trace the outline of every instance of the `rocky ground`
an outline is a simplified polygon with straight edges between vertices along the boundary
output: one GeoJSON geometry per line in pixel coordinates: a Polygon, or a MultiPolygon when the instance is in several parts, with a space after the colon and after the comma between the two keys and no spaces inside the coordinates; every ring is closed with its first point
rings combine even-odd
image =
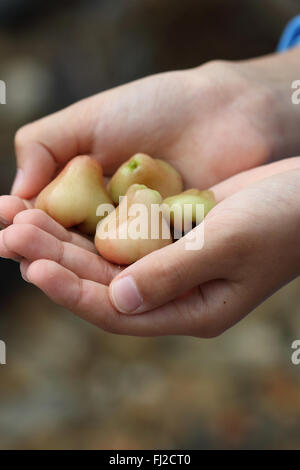
{"type": "Polygon", "coordinates": [[[152,339],[116,336],[102,332],[78,319],[68,312],[55,306],[33,287],[28,285],[19,289],[18,294],[9,297],[1,309],[1,336],[7,341],[7,365],[0,368],[0,448],[170,448],[300,448],[300,380],[299,367],[291,363],[291,344],[294,339],[300,339],[300,304],[298,279],[277,294],[240,323],[221,337],[211,340],[175,337],[152,339]]]}

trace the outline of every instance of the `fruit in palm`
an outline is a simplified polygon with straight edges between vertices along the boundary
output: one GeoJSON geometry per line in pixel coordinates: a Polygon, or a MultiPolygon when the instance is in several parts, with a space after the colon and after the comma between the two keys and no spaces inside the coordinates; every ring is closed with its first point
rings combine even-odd
{"type": "Polygon", "coordinates": [[[160,209],[162,198],[158,192],[149,188],[144,185],[134,184],[128,190],[125,196],[121,201],[119,206],[98,224],[95,239],[95,244],[99,253],[108,260],[116,264],[125,265],[132,263],[155,250],[159,249],[172,243],[172,239],[169,226],[165,220],[160,209]]]}
{"type": "Polygon", "coordinates": [[[87,234],[95,234],[97,224],[101,219],[96,213],[97,207],[101,204],[113,204],[106,190],[101,166],[97,161],[86,155],[82,155],[72,159],[51,183],[44,188],[36,199],[35,207],[44,211],[66,228],[77,226],[80,231],[87,234]]]}
{"type": "Polygon", "coordinates": [[[212,191],[208,190],[201,191],[197,189],[190,189],[171,197],[166,198],[163,202],[162,208],[166,219],[169,218],[171,224],[177,232],[181,232],[184,228],[188,230],[194,225],[201,223],[203,219],[216,204],[216,200],[212,191]]]}
{"type": "Polygon", "coordinates": [[[137,153],[122,165],[119,168],[113,176],[108,186],[108,191],[115,204],[119,204],[119,197],[124,195],[132,184],[145,184],[148,188],[157,190],[161,195],[164,198],[180,193],[183,189],[183,185],[181,176],[176,169],[166,162],[162,160],[153,158],[143,153],[137,153]]]}

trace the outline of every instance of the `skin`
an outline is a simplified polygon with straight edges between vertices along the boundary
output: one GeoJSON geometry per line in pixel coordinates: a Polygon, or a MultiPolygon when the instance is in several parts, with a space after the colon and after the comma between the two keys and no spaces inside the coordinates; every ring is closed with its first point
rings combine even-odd
{"type": "Polygon", "coordinates": [[[159,225],[157,228],[159,238],[155,239],[151,238],[151,230],[155,229],[155,219],[151,220],[151,204],[161,205],[162,197],[157,191],[150,189],[143,185],[133,184],[128,190],[125,195],[127,199],[123,199],[118,207],[111,213],[98,225],[95,240],[95,245],[99,253],[107,260],[120,265],[127,265],[133,263],[144,256],[154,251],[164,247],[172,243],[172,239],[167,222],[161,216],[158,220],[159,225]],[[130,235],[130,229],[132,222],[134,225],[140,213],[134,214],[129,213],[134,204],[142,204],[147,211],[147,216],[145,222],[140,224],[147,228],[140,238],[134,240],[130,235]],[[102,227],[108,227],[105,238],[101,237],[100,234],[102,227]],[[163,229],[168,238],[162,237],[163,229]]]}
{"type": "Polygon", "coordinates": [[[157,190],[161,195],[164,198],[181,192],[183,188],[182,178],[178,172],[169,164],[159,159],[154,159],[147,155],[139,153],[135,155],[122,165],[121,166],[112,177],[108,186],[108,191],[115,204],[119,204],[119,197],[124,196],[129,187],[133,184],[144,184],[149,188],[157,190]]]}
{"type": "MultiPolygon", "coordinates": [[[[236,323],[279,287],[298,275],[300,263],[299,238],[300,218],[299,199],[300,183],[300,157],[286,162],[292,170],[280,172],[280,163],[266,166],[264,177],[259,173],[254,185],[252,171],[248,175],[249,187],[243,174],[243,189],[235,193],[231,185],[231,191],[207,216],[205,228],[206,243],[201,251],[185,251],[185,237],[175,243],[145,257],[124,270],[107,262],[93,253],[93,247],[84,249],[65,239],[67,232],[43,212],[26,210],[17,215],[13,225],[0,232],[1,257],[22,257],[21,266],[23,277],[43,290],[51,299],[85,319],[106,330],[114,333],[145,336],[180,334],[202,337],[212,337],[218,335],[236,323]],[[113,284],[108,283],[126,275],[134,276],[144,305],[133,315],[125,315],[117,311],[111,301],[113,284]],[[178,264],[185,269],[177,270],[178,264]],[[146,276],[150,271],[152,278],[146,276]]],[[[221,183],[215,193],[225,193],[221,183]]]]}
{"type": "Polygon", "coordinates": [[[106,191],[104,182],[102,176],[102,169],[100,164],[88,156],[84,156],[79,156],[71,160],[55,179],[42,190],[35,202],[35,207],[44,211],[66,228],[77,226],[80,231],[87,234],[95,234],[97,223],[102,219],[96,216],[96,211],[99,204],[113,204],[106,191]]]}
{"type": "Polygon", "coordinates": [[[285,160],[246,171],[270,160],[300,153],[299,131],[300,121],[300,107],[292,105],[290,84],[298,74],[300,49],[296,48],[288,53],[237,63],[225,62],[210,63],[193,70],[156,75],[84,100],[60,112],[22,128],[16,135],[16,149],[19,171],[12,195],[0,198],[0,213],[2,224],[9,227],[0,232],[0,255],[9,258],[22,258],[21,269],[23,276],[41,289],[53,300],[100,327],[116,333],[146,336],[152,335],[181,334],[207,337],[219,334],[251,311],[256,305],[299,273],[299,157],[285,160]],[[34,198],[68,160],[80,153],[87,153],[101,162],[106,176],[110,176],[123,161],[138,150],[157,156],[163,155],[183,176],[185,187],[211,187],[219,204],[209,213],[205,224],[206,244],[196,255],[182,250],[184,239],[151,254],[122,271],[95,254],[93,245],[86,239],[66,230],[41,211],[27,209],[28,203],[21,200],[34,198]],[[118,277],[128,274],[136,281],[143,303],[135,315],[123,315],[114,302],[113,287],[118,277]]]}

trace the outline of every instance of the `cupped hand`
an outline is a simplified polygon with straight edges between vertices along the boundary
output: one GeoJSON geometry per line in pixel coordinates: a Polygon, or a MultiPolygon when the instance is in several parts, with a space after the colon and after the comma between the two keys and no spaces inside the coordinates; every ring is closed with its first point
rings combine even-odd
{"type": "MultiPolygon", "coordinates": [[[[298,274],[300,269],[299,231],[300,227],[300,156],[245,172],[213,187],[219,203],[204,220],[205,242],[202,249],[194,251],[186,250],[186,236],[169,246],[149,255],[123,270],[107,262],[95,254],[93,244],[80,236],[65,230],[41,211],[27,210],[16,215],[14,224],[1,232],[0,241],[0,255],[13,258],[22,257],[21,268],[24,278],[42,289],[50,298],[91,322],[106,330],[117,333],[144,336],[178,334],[206,337],[217,335],[235,323],[252,310],[261,301],[298,274]]],[[[198,225],[193,232],[203,228],[198,225]]]]}
{"type": "MultiPolygon", "coordinates": [[[[291,169],[260,180],[262,173],[257,174],[259,180],[255,184],[250,174],[250,185],[223,200],[209,213],[204,222],[205,240],[203,247],[197,251],[186,249],[191,239],[186,236],[170,246],[148,255],[126,269],[113,280],[110,286],[110,298],[116,309],[132,319],[132,324],[136,327],[144,324],[145,330],[154,331],[158,334],[184,334],[203,337],[208,337],[218,335],[236,323],[276,290],[300,274],[300,248],[299,244],[300,222],[300,158],[292,160],[291,169]]],[[[226,182],[215,188],[217,194],[225,193],[229,187],[226,182]]],[[[239,179],[236,175],[231,183],[240,186],[239,179]]],[[[193,231],[195,236],[202,226],[198,226],[193,231]]],[[[243,185],[247,181],[244,174],[243,185]]]]}
{"type": "MultiPolygon", "coordinates": [[[[35,197],[53,178],[60,169],[72,158],[79,154],[89,154],[102,164],[106,176],[111,175],[122,162],[137,152],[144,152],[172,163],[181,172],[186,187],[206,188],[234,174],[266,162],[271,157],[279,153],[278,144],[286,141],[285,136],[280,134],[279,121],[284,120],[277,99],[277,88],[264,79],[265,70],[254,63],[238,63],[215,61],[191,70],[171,72],[151,76],[85,99],[63,110],[25,126],[17,132],[15,140],[18,172],[12,190],[13,195],[27,200],[35,197]]],[[[9,225],[22,205],[21,201],[0,198],[0,215],[3,225],[9,225]]]]}

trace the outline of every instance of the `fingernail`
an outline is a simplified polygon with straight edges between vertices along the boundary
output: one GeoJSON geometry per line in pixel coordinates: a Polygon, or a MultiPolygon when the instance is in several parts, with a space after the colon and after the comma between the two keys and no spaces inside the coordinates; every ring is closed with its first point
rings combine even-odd
{"type": "Polygon", "coordinates": [[[11,191],[12,194],[16,194],[22,189],[24,177],[24,173],[22,169],[19,168],[17,171],[16,175],[11,191]]]}
{"type": "Polygon", "coordinates": [[[0,229],[5,229],[8,225],[9,227],[9,222],[4,218],[0,216],[0,229]]]}
{"type": "Polygon", "coordinates": [[[111,292],[112,300],[117,310],[123,313],[134,313],[138,307],[142,306],[143,300],[139,292],[135,282],[132,276],[126,276],[114,282],[113,281],[111,292]]]}
{"type": "Polygon", "coordinates": [[[28,261],[23,259],[22,263],[20,265],[20,272],[23,279],[25,281],[29,283],[31,283],[30,282],[27,276],[27,272],[30,264],[28,261]]]}
{"type": "Polygon", "coordinates": [[[26,272],[21,271],[21,275],[24,281],[29,283],[30,282],[25,273],[26,272]]]}

